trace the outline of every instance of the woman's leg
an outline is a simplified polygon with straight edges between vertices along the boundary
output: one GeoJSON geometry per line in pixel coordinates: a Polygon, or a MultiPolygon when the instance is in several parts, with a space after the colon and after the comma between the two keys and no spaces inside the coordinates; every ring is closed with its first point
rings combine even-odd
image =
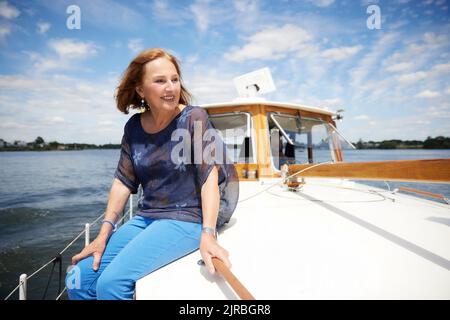
{"type": "Polygon", "coordinates": [[[92,267],[93,263],[93,257],[91,256],[79,261],[75,267],[66,275],[66,285],[69,298],[75,300],[93,300],[97,299],[96,289],[98,277],[102,274],[105,269],[117,255],[127,244],[147,227],[147,226],[155,220],[138,216],[136,216],[126,223],[111,235],[106,247],[98,270],[94,271],[92,267]]]}
{"type": "Polygon", "coordinates": [[[200,243],[201,231],[201,224],[165,219],[153,221],[148,227],[132,240],[127,245],[114,259],[98,279],[97,284],[97,295],[98,299],[106,299],[110,300],[121,299],[132,299],[134,294],[135,284],[137,280],[165,265],[181,257],[198,249],[200,243]]]}

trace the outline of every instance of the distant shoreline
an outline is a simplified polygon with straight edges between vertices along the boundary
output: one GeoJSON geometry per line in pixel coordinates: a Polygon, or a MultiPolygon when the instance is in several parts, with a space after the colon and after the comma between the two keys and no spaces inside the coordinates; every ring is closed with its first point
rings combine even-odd
{"type": "MultiPolygon", "coordinates": [[[[0,148],[0,152],[37,152],[60,151],[76,151],[99,150],[120,150],[120,144],[116,147],[100,147],[92,148],[94,147],[86,148],[60,149],[33,148],[0,148]]],[[[357,150],[450,150],[450,147],[442,148],[435,148],[413,147],[403,147],[391,148],[369,147],[363,148],[357,148],[357,150]]]]}
{"type": "Polygon", "coordinates": [[[117,145],[118,146],[109,147],[111,146],[105,147],[102,146],[98,147],[90,147],[84,148],[80,147],[76,148],[63,148],[65,149],[60,148],[55,149],[43,147],[32,148],[14,147],[6,147],[0,148],[0,152],[19,152],[17,151],[24,152],[37,152],[58,151],[73,151],[94,150],[120,150],[121,146],[117,145]]]}
{"type": "MultiPolygon", "coordinates": [[[[27,143],[22,141],[16,141],[12,144],[0,139],[0,152],[17,151],[62,151],[85,150],[120,149],[122,144],[110,144],[100,145],[81,143],[72,143],[66,144],[55,141],[48,143],[46,143],[42,137],[37,137],[34,142],[27,143]]],[[[379,141],[364,141],[360,138],[358,142],[352,144],[359,150],[375,149],[376,150],[391,150],[407,149],[418,150],[435,149],[439,150],[446,149],[450,149],[450,137],[438,136],[434,138],[428,136],[425,141],[415,140],[400,140],[396,139],[379,141]]],[[[327,143],[325,140],[321,143],[327,143]]]]}

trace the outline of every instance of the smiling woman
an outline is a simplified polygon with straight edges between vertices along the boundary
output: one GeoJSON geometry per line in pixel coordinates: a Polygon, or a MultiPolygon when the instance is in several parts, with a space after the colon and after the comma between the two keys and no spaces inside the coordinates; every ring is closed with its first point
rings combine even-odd
{"type": "Polygon", "coordinates": [[[200,253],[210,273],[216,273],[211,258],[218,258],[231,267],[227,251],[218,244],[215,230],[228,222],[236,206],[239,192],[238,177],[233,164],[228,161],[223,162],[202,160],[198,162],[187,161],[189,156],[196,158],[196,152],[203,156],[205,150],[223,150],[222,159],[226,159],[226,150],[220,138],[200,142],[200,149],[194,141],[193,153],[183,154],[183,161],[173,161],[174,132],[183,130],[193,137],[200,127],[200,137],[213,128],[204,109],[190,105],[190,95],[182,84],[179,64],[174,56],[161,49],[148,49],[139,54],[129,65],[118,88],[116,99],[118,109],[126,114],[132,109],[143,109],[143,112],[134,114],[125,126],[121,147],[121,154],[110,193],[104,222],[97,238],[71,260],[77,269],[66,277],[69,299],[132,299],[136,281],[157,269],[200,248],[200,253]],[[143,196],[138,205],[138,214],[116,232],[116,223],[131,193],[135,194],[140,184],[143,189],[143,196]]]}
{"type": "Polygon", "coordinates": [[[143,107],[142,95],[135,90],[136,87],[140,86],[143,81],[147,80],[148,74],[144,79],[144,74],[146,74],[146,64],[152,61],[162,60],[170,62],[176,72],[179,82],[180,89],[179,104],[188,105],[191,101],[191,95],[183,85],[181,77],[181,72],[178,61],[175,57],[164,50],[156,48],[158,49],[149,49],[142,52],[130,63],[124,74],[121,82],[118,88],[116,97],[118,109],[128,115],[129,108],[137,109],[143,107]]]}

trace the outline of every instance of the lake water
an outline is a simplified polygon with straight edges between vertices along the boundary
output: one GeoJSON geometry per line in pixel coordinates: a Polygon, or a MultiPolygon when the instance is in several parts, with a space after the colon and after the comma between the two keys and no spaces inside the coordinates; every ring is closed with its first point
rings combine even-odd
{"type": "MultiPolygon", "coordinates": [[[[44,152],[0,152],[0,298],[4,299],[10,291],[17,286],[19,275],[23,273],[29,274],[51,259],[59,252],[84,228],[84,224],[92,221],[104,211],[119,156],[119,150],[86,150],[86,151],[44,152]]],[[[346,150],[344,156],[346,161],[370,161],[400,159],[450,158],[450,150],[346,150]]],[[[33,299],[41,299],[50,273],[51,265],[28,282],[28,298],[33,299]]],[[[445,195],[450,198],[450,185],[414,184],[402,184],[445,195]]],[[[84,244],[83,236],[63,257],[63,281],[66,268],[72,256],[80,250],[84,244]]],[[[56,298],[58,274],[55,272],[47,295],[49,299],[56,298]]],[[[375,186],[386,187],[382,182],[366,182],[375,186]]],[[[95,236],[97,229],[93,228],[91,238],[95,236]]],[[[19,295],[15,294],[10,299],[17,299],[19,295]]],[[[391,183],[392,188],[400,183],[391,183]]]]}

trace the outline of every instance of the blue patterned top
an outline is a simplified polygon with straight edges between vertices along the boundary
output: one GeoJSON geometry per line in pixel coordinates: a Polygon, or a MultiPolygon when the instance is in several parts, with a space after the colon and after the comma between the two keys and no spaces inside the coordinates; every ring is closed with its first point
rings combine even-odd
{"type": "Polygon", "coordinates": [[[144,131],[141,122],[141,114],[135,114],[126,123],[121,144],[121,153],[115,176],[135,194],[140,184],[143,189],[143,195],[138,204],[138,215],[156,219],[172,219],[198,223],[202,223],[201,188],[213,167],[217,166],[219,174],[220,206],[217,222],[217,227],[221,226],[229,220],[237,204],[239,193],[239,183],[236,169],[226,156],[226,147],[209,120],[207,112],[202,107],[186,106],[165,128],[158,132],[151,134],[144,131]]]}

